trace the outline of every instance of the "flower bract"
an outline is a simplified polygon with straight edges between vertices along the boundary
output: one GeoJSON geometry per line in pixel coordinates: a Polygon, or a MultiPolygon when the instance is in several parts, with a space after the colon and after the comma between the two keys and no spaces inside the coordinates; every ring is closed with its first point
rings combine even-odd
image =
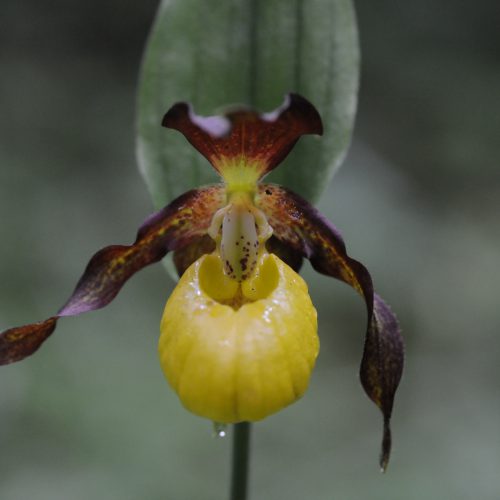
{"type": "Polygon", "coordinates": [[[383,411],[384,427],[380,462],[383,469],[387,466],[391,444],[390,421],[395,393],[402,373],[404,350],[397,320],[388,306],[374,291],[370,275],[363,265],[349,256],[338,230],[304,199],[282,186],[266,183],[261,180],[285,158],[299,138],[305,134],[322,135],[321,118],[312,104],[298,94],[288,94],[282,106],[271,112],[262,114],[250,109],[234,109],[223,116],[204,117],[196,115],[187,103],[178,103],[167,112],[162,123],[165,127],[177,130],[206,158],[221,177],[221,183],[190,190],[144,221],[133,244],[108,246],[97,252],[90,260],[72,295],[57,313],[41,322],[8,329],[0,333],[0,365],[16,362],[34,353],[54,330],[59,319],[102,308],[112,301],[129,278],[145,266],[159,261],[170,251],[181,279],[165,306],[159,344],[160,361],[166,378],[185,406],[196,414],[224,423],[259,420],[279,410],[299,398],[306,390],[319,348],[316,314],[303,279],[297,274],[305,257],[316,271],[347,283],[363,297],[367,312],[367,325],[360,371],[361,382],[368,397],[383,411]]]}

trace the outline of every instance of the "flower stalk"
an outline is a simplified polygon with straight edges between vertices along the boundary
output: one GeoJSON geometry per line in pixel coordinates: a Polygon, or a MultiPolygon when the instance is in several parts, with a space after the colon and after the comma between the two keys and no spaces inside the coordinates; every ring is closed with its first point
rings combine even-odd
{"type": "Polygon", "coordinates": [[[232,468],[231,479],[230,500],[247,500],[248,496],[248,484],[250,457],[251,447],[250,448],[251,426],[251,422],[242,422],[234,425],[233,430],[232,468]]]}

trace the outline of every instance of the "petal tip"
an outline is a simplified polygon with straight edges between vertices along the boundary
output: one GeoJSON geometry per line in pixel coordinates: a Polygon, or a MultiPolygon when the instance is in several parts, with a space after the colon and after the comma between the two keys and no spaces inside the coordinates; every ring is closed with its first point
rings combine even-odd
{"type": "Polygon", "coordinates": [[[57,317],[51,317],[44,321],[18,327],[11,328],[0,333],[0,365],[7,365],[21,360],[31,355],[39,349],[41,345],[52,333],[56,327],[57,317]]]}
{"type": "Polygon", "coordinates": [[[162,120],[162,125],[163,127],[176,129],[178,122],[184,119],[189,113],[190,107],[188,103],[184,102],[178,102],[171,106],[169,110],[165,114],[162,120]]]}
{"type": "Polygon", "coordinates": [[[293,93],[286,94],[282,105],[270,112],[260,114],[262,120],[270,123],[279,121],[280,119],[288,117],[293,117],[300,126],[300,131],[299,135],[305,135],[310,134],[323,135],[323,124],[319,113],[314,105],[305,98],[298,94],[293,93]]]}
{"type": "Polygon", "coordinates": [[[380,469],[382,473],[386,473],[388,465],[391,451],[392,441],[390,425],[390,419],[386,417],[384,420],[384,424],[382,444],[379,461],[380,469]]]}
{"type": "Polygon", "coordinates": [[[300,95],[295,93],[291,93],[286,96],[289,101],[289,107],[292,108],[298,112],[307,120],[308,130],[306,133],[311,134],[315,134],[321,136],[323,135],[323,126],[321,117],[315,106],[309,101],[300,95]]]}

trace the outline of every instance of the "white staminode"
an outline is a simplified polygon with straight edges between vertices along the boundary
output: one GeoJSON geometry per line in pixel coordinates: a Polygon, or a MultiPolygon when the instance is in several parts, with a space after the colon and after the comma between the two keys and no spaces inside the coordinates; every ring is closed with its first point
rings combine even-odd
{"type": "Polygon", "coordinates": [[[247,197],[240,198],[234,195],[231,202],[215,214],[208,233],[217,243],[224,269],[225,274],[235,280],[240,282],[250,277],[256,266],[260,252],[266,241],[272,234],[272,229],[269,225],[263,213],[250,203],[247,197]]]}

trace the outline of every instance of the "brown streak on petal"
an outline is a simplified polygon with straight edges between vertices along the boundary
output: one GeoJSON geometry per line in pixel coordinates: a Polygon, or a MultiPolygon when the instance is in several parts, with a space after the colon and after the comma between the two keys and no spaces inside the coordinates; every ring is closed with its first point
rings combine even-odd
{"type": "Polygon", "coordinates": [[[147,218],[138,231],[135,242],[130,246],[115,245],[107,247],[97,252],[91,259],[70,298],[56,315],[43,322],[9,329],[0,334],[0,364],[5,364],[20,360],[36,351],[46,338],[53,332],[58,317],[75,315],[104,307],[116,296],[124,284],[131,276],[144,267],[160,260],[167,252],[180,249],[207,232],[213,215],[225,202],[225,193],[223,185],[214,185],[190,191],[176,199],[168,206],[147,218]]]}
{"type": "Polygon", "coordinates": [[[135,243],[129,246],[112,246],[104,248],[93,256],[71,297],[58,314],[62,316],[72,315],[104,307],[113,299],[127,280],[136,272],[146,266],[160,260],[170,251],[182,248],[195,238],[205,233],[211,221],[213,213],[221,206],[224,200],[223,186],[217,185],[190,191],[178,198],[165,208],[148,218],[139,230],[135,243]]]}
{"type": "Polygon", "coordinates": [[[257,204],[265,213],[269,223],[273,229],[273,234],[286,245],[310,260],[318,271],[341,280],[352,286],[359,293],[363,293],[363,286],[371,288],[371,279],[364,284],[359,282],[359,277],[363,275],[361,270],[362,265],[347,256],[345,246],[338,232],[314,207],[294,193],[280,186],[267,184],[260,184],[257,204]]]}

